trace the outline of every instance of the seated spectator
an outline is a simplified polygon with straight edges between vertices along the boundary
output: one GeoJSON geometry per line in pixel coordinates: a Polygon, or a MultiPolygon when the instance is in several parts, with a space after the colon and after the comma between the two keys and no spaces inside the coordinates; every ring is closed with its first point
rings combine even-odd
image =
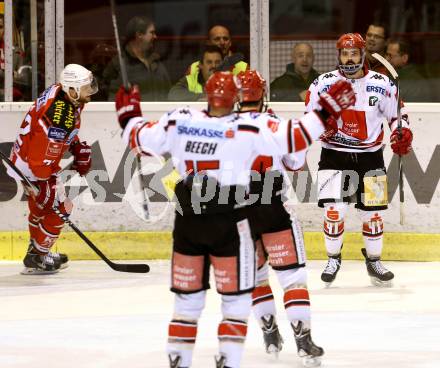
{"type": "Polygon", "coordinates": [[[367,30],[365,39],[366,43],[366,56],[368,63],[369,69],[385,75],[387,75],[387,69],[377,60],[372,56],[373,53],[377,53],[384,57],[385,57],[385,52],[387,35],[385,26],[380,23],[373,23],[369,25],[367,30]]]}
{"type": "Polygon", "coordinates": [[[313,47],[307,43],[297,43],[292,50],[292,63],[287,64],[285,73],[281,76],[277,78],[271,83],[270,88],[271,101],[279,101],[298,102],[305,101],[305,96],[310,85],[320,74],[313,68],[314,56],[313,47]]]}
{"type": "Polygon", "coordinates": [[[400,84],[399,83],[400,91],[400,96],[403,101],[408,102],[428,102],[432,101],[431,91],[428,86],[427,81],[416,65],[409,63],[410,57],[410,47],[408,43],[399,39],[390,39],[387,44],[386,53],[386,57],[396,70],[399,76],[400,84]]]}
{"type": "Polygon", "coordinates": [[[103,74],[106,67],[115,55],[117,55],[117,51],[115,47],[109,44],[103,43],[98,43],[95,47],[90,54],[90,63],[83,65],[92,72],[98,84],[99,88],[98,92],[93,96],[93,101],[104,101],[108,100],[107,90],[101,86],[105,85],[103,74]]]}
{"type": "MultiPolygon", "coordinates": [[[[231,36],[229,30],[225,27],[221,25],[214,25],[208,32],[208,36],[207,45],[213,45],[218,46],[222,51],[224,60],[224,64],[220,65],[218,70],[231,71],[235,76],[239,73],[248,69],[249,67],[247,63],[243,61],[244,57],[241,53],[233,54],[231,47],[232,43],[231,36]]],[[[200,61],[195,61],[188,69],[187,74],[193,74],[197,71],[200,61]]]]}
{"type": "MultiPolygon", "coordinates": [[[[156,33],[155,26],[152,20],[146,17],[138,16],[134,16],[128,23],[126,27],[125,42],[122,48],[122,55],[126,66],[129,83],[139,85],[142,101],[163,101],[167,99],[167,95],[171,85],[168,73],[165,67],[160,60],[160,56],[154,52],[154,44],[157,38],[156,33]]],[[[107,66],[104,71],[103,76],[103,88],[107,90],[108,96],[108,100],[114,101],[114,96],[122,82],[118,57],[116,55],[107,66]]]]}
{"type": "Polygon", "coordinates": [[[201,101],[206,100],[204,89],[204,85],[210,76],[222,62],[223,58],[222,50],[218,47],[214,45],[206,45],[203,49],[198,65],[193,71],[180,79],[171,89],[168,95],[168,99],[171,101],[201,101]]]}

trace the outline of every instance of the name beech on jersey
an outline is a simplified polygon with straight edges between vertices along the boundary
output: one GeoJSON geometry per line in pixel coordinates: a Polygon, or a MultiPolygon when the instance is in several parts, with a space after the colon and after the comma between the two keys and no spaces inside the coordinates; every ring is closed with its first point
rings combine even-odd
{"type": "Polygon", "coordinates": [[[195,153],[200,154],[214,155],[216,151],[217,147],[217,143],[212,143],[196,141],[188,141],[185,148],[185,152],[195,153]]]}

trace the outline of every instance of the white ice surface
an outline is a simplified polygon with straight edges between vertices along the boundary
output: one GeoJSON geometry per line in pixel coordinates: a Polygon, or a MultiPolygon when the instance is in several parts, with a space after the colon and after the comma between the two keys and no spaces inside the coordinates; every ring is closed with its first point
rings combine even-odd
{"type": "MultiPolygon", "coordinates": [[[[169,366],[164,351],[167,334],[167,326],[172,313],[173,295],[168,291],[169,262],[150,262],[151,272],[145,275],[114,272],[102,262],[72,262],[69,268],[51,276],[20,276],[21,264],[17,262],[0,262],[0,368],[164,368],[169,366]]],[[[319,278],[325,261],[312,261],[308,264],[312,311],[312,333],[314,341],[325,349],[322,367],[337,368],[440,368],[440,263],[418,263],[386,262],[387,267],[396,274],[394,288],[381,289],[371,286],[363,262],[345,261],[334,285],[326,290],[319,278]]],[[[302,367],[296,354],[294,340],[282,308],[282,296],[276,278],[271,278],[278,306],[278,318],[285,345],[277,361],[264,352],[261,333],[255,321],[251,317],[242,368],[282,368],[302,367]]],[[[207,306],[199,323],[198,338],[194,354],[193,368],[214,367],[213,358],[217,351],[216,329],[220,318],[219,297],[211,290],[208,294],[207,306]]]]}

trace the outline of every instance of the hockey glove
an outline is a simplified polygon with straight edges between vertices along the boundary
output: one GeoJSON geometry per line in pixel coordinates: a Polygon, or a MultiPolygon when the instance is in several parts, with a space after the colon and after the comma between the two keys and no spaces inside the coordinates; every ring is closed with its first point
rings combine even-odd
{"type": "Polygon", "coordinates": [[[56,176],[52,176],[46,180],[41,180],[37,181],[36,185],[38,189],[38,194],[34,198],[36,206],[36,211],[35,216],[41,217],[47,214],[52,210],[54,203],[56,192],[56,176]]]}
{"type": "Polygon", "coordinates": [[[413,135],[411,130],[403,126],[399,134],[399,129],[396,128],[392,133],[390,139],[391,143],[391,147],[394,153],[401,156],[408,154],[412,149],[411,144],[413,139],[413,135]]]}
{"type": "Polygon", "coordinates": [[[349,82],[343,80],[339,80],[332,85],[328,92],[321,93],[319,103],[326,112],[336,120],[341,116],[342,110],[346,109],[355,104],[356,100],[356,97],[351,85],[349,82]]]}
{"type": "Polygon", "coordinates": [[[91,147],[85,142],[77,142],[71,144],[70,151],[74,157],[73,163],[72,165],[72,169],[75,170],[82,176],[86,175],[89,171],[91,167],[91,147]]]}
{"type": "Polygon", "coordinates": [[[338,127],[336,119],[333,117],[331,116],[327,118],[326,123],[326,129],[325,131],[320,137],[321,140],[327,140],[334,136],[338,131],[338,127]]]}
{"type": "Polygon", "coordinates": [[[122,129],[124,129],[130,119],[134,117],[141,117],[142,115],[140,104],[140,95],[139,90],[137,86],[132,87],[127,93],[126,89],[121,85],[115,97],[115,104],[119,123],[122,129]]]}

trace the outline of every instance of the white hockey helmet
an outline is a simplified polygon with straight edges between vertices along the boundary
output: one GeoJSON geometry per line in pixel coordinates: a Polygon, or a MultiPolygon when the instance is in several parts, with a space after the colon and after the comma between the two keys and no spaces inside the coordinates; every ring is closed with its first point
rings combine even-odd
{"type": "Polygon", "coordinates": [[[77,100],[80,96],[82,91],[84,95],[89,96],[95,94],[98,90],[98,85],[93,75],[93,73],[84,67],[78,64],[67,64],[63,70],[60,74],[60,81],[62,88],[64,92],[69,93],[69,89],[72,88],[76,91],[77,95],[77,100]]]}

